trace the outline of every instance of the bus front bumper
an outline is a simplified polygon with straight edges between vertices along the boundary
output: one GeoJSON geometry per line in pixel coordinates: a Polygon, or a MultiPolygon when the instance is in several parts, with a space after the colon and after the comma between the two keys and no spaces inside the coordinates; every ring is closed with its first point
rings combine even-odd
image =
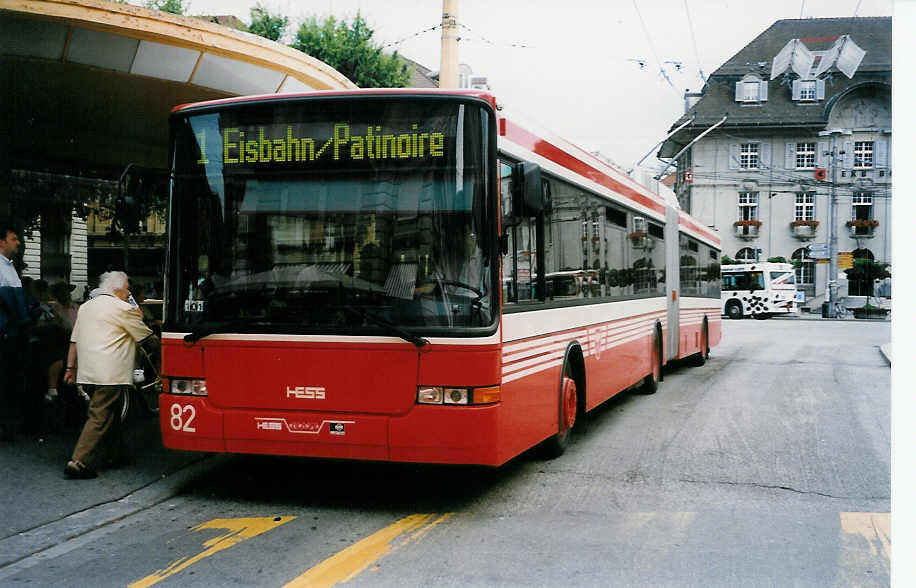
{"type": "Polygon", "coordinates": [[[160,398],[160,425],[164,445],[168,448],[193,451],[302,456],[351,459],[453,464],[501,465],[506,460],[499,451],[498,421],[500,405],[468,406],[415,406],[405,414],[395,416],[353,413],[329,413],[240,409],[225,409],[213,406],[206,397],[162,394],[160,398]]]}

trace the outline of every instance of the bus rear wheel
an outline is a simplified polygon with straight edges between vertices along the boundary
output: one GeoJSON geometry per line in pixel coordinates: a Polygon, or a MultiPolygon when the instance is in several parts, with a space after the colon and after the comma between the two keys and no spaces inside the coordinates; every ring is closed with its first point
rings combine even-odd
{"type": "Polygon", "coordinates": [[[740,303],[734,300],[727,303],[725,309],[725,314],[731,319],[737,320],[743,318],[743,311],[740,303]]]}
{"type": "Polygon", "coordinates": [[[558,432],[543,444],[543,453],[546,458],[553,459],[562,455],[568,447],[572,430],[575,425],[578,414],[578,407],[579,403],[577,387],[575,380],[572,376],[572,372],[569,363],[565,365],[561,382],[559,398],[559,419],[558,432]]]}

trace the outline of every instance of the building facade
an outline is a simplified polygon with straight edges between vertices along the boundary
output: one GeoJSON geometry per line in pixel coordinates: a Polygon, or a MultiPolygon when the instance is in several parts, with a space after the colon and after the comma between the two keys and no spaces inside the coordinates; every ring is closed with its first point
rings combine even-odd
{"type": "Polygon", "coordinates": [[[818,308],[829,288],[828,264],[817,259],[830,244],[831,229],[835,228],[841,268],[838,274],[838,295],[860,296],[886,293],[884,284],[855,277],[848,282],[842,268],[858,257],[889,263],[891,259],[891,21],[890,17],[779,20],[711,75],[701,93],[685,95],[687,112],[671,129],[692,121],[663,144],[658,156],[666,160],[678,155],[675,190],[683,208],[720,232],[724,255],[739,261],[762,261],[779,256],[795,263],[798,288],[806,293],[809,308],[818,308]],[[691,141],[709,131],[692,145],[691,141]]]}

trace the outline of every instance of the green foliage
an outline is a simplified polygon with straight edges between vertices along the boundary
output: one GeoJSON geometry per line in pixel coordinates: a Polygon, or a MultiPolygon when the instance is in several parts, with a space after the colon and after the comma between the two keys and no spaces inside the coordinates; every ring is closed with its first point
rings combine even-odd
{"type": "Polygon", "coordinates": [[[189,0],[146,0],[145,7],[152,9],[179,15],[185,14],[189,7],[189,0]]]}
{"type": "Polygon", "coordinates": [[[320,60],[332,67],[362,88],[393,87],[406,87],[411,79],[406,63],[399,59],[396,52],[389,55],[383,53],[381,48],[372,41],[373,31],[358,13],[352,23],[336,20],[332,15],[320,22],[316,17],[310,17],[303,22],[298,31],[292,47],[320,60]]]}
{"type": "Polygon", "coordinates": [[[723,255],[721,259],[721,265],[734,265],[740,263],[726,255],[723,255]]]}
{"type": "Polygon", "coordinates": [[[776,263],[788,263],[788,262],[785,257],[781,256],[777,256],[775,257],[771,257],[767,258],[767,262],[776,263]]]}
{"type": "Polygon", "coordinates": [[[250,9],[251,23],[248,28],[249,32],[276,42],[283,36],[286,31],[289,21],[287,17],[279,15],[273,15],[259,3],[250,9]]]}
{"type": "Polygon", "coordinates": [[[844,270],[849,280],[866,280],[868,281],[885,279],[891,277],[891,272],[887,269],[891,266],[888,263],[880,262],[864,258],[858,258],[853,260],[854,267],[849,269],[844,270]]]}

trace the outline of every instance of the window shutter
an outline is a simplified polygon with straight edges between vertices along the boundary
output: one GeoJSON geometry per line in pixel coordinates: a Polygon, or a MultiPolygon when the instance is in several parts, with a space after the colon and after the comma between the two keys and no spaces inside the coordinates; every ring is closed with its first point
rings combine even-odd
{"type": "Polygon", "coordinates": [[[825,97],[825,81],[822,79],[818,79],[816,82],[816,100],[823,100],[825,97]]]}
{"type": "Polygon", "coordinates": [[[760,97],[759,96],[760,101],[767,101],[768,97],[768,82],[764,81],[760,81],[759,87],[760,97]]]}
{"type": "Polygon", "coordinates": [[[796,101],[801,99],[800,98],[801,84],[800,80],[792,80],[792,100],[796,101]]]}
{"type": "Polygon", "coordinates": [[[785,164],[784,168],[788,170],[796,168],[796,154],[797,144],[793,142],[794,143],[788,143],[788,141],[785,145],[785,164]]]}
{"type": "Polygon", "coordinates": [[[883,140],[881,141],[875,141],[874,146],[874,167],[883,169],[888,167],[888,142],[883,140]]]}
{"type": "Polygon", "coordinates": [[[739,145],[734,143],[729,145],[728,169],[740,169],[740,149],[739,145]]]}
{"type": "Polygon", "coordinates": [[[743,85],[741,81],[737,81],[735,85],[735,100],[741,103],[744,99],[743,90],[743,85]]]}
{"type": "Polygon", "coordinates": [[[816,157],[817,167],[825,169],[828,167],[828,155],[825,155],[825,153],[829,148],[829,144],[826,142],[817,142],[817,152],[816,157]]]}
{"type": "Polygon", "coordinates": [[[771,145],[768,143],[760,143],[760,168],[762,169],[771,167],[771,145]]]}
{"type": "Polygon", "coordinates": [[[843,147],[844,151],[843,168],[848,169],[853,169],[855,156],[854,151],[854,146],[853,142],[847,142],[844,142],[843,147]]]}

